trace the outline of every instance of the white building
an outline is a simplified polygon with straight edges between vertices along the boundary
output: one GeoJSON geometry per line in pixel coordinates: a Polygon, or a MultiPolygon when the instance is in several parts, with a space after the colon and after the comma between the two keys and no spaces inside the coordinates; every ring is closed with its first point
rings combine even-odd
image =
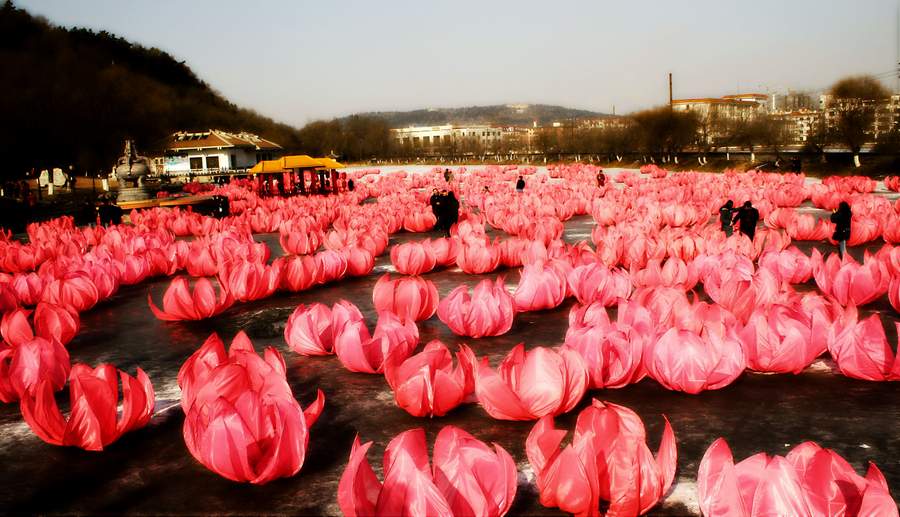
{"type": "Polygon", "coordinates": [[[726,120],[735,121],[746,120],[766,112],[767,102],[756,97],[757,94],[748,94],[741,96],[728,96],[720,98],[705,98],[683,99],[674,100],[671,107],[674,111],[695,113],[702,122],[717,120],[726,120]]]}
{"type": "Polygon", "coordinates": [[[769,96],[765,94],[755,93],[743,93],[739,94],[722,96],[722,99],[727,100],[731,100],[751,103],[755,103],[763,110],[769,109],[769,96]]]}
{"type": "Polygon", "coordinates": [[[897,129],[900,124],[900,95],[894,94],[887,99],[879,100],[841,99],[835,98],[830,94],[822,94],[819,99],[819,105],[829,129],[834,129],[843,111],[862,105],[868,106],[874,111],[871,125],[866,131],[872,143],[884,135],[897,129]]]}
{"type": "MultiPolygon", "coordinates": [[[[613,115],[611,116],[607,116],[589,119],[579,119],[577,122],[577,127],[581,128],[598,129],[621,129],[629,127],[632,123],[632,118],[613,115]]],[[[554,127],[560,127],[555,125],[554,125],[554,127]]]]}
{"type": "Polygon", "coordinates": [[[802,109],[793,111],[780,111],[772,114],[773,117],[784,122],[784,126],[791,143],[796,144],[804,144],[808,142],[811,134],[815,129],[821,117],[821,112],[813,110],[802,109]]]}
{"type": "Polygon", "coordinates": [[[166,175],[197,175],[221,173],[251,168],[259,162],[276,158],[281,155],[282,147],[275,143],[250,133],[229,133],[224,131],[211,129],[203,132],[180,132],[173,134],[167,146],[163,160],[163,168],[166,175]]]}
{"type": "Polygon", "coordinates": [[[718,98],[697,98],[672,100],[672,111],[695,114],[701,124],[699,130],[702,139],[709,143],[725,135],[725,127],[731,123],[746,121],[766,113],[768,108],[768,97],[763,94],[747,94],[731,95],[718,98]]]}
{"type": "Polygon", "coordinates": [[[468,146],[490,149],[499,144],[502,137],[502,129],[486,125],[469,125],[465,126],[445,125],[438,126],[419,126],[395,129],[391,130],[393,137],[401,147],[413,150],[437,151],[442,149],[451,150],[463,150],[468,146]]]}

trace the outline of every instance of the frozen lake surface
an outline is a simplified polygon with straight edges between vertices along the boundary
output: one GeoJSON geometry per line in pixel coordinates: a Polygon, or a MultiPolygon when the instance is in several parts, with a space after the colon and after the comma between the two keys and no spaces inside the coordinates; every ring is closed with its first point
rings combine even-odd
{"type": "MultiPolygon", "coordinates": [[[[257,303],[239,304],[213,319],[194,323],[165,323],[154,318],[147,305],[147,292],[159,301],[170,280],[164,279],[122,289],[115,297],[82,315],[82,330],[68,347],[74,362],[110,362],[131,373],[140,365],[152,379],[157,393],[157,414],[147,428],[128,434],[101,454],[47,445],[30,432],[14,404],[0,405],[0,506],[6,513],[273,513],[337,515],[336,488],[355,436],[376,442],[368,457],[378,471],[386,442],[401,431],[424,426],[432,443],[437,431],[447,423],[459,426],[485,442],[496,442],[512,454],[520,470],[519,490],[510,515],[558,515],[558,511],[541,507],[529,479],[533,477],[524,452],[524,440],[534,423],[493,421],[478,405],[464,405],[443,418],[418,419],[397,408],[383,376],[349,373],[335,357],[304,358],[287,349],[282,333],[287,318],[299,303],[332,303],[344,298],[358,305],[370,323],[376,321],[370,294],[378,276],[392,269],[386,252],[371,275],[295,294],[280,294],[257,303]],[[262,486],[233,483],[209,471],[193,459],[184,445],[176,375],[181,364],[215,330],[227,343],[240,329],[247,332],[259,351],[272,344],[282,352],[288,364],[288,379],[298,400],[304,407],[314,399],[317,388],[326,392],[325,412],[312,428],[306,464],[298,475],[262,486]]],[[[671,392],[649,379],[623,389],[592,391],[576,410],[557,419],[558,425],[571,429],[579,411],[594,397],[629,406],[644,419],[652,451],[658,446],[665,413],[674,428],[678,446],[678,469],[673,490],[651,515],[698,514],[695,481],[699,462],[707,447],[718,437],[726,437],[737,461],[759,451],[782,455],[801,441],[812,440],[837,451],[862,474],[869,459],[879,464],[896,496],[900,493],[900,383],[878,383],[853,380],[831,372],[832,363],[821,360],[799,375],[745,374],[725,389],[694,395],[671,392]]],[[[419,324],[422,344],[438,338],[453,349],[463,341],[496,364],[515,343],[524,342],[527,347],[562,344],[572,300],[554,310],[517,314],[512,330],[505,336],[473,340],[457,337],[435,317],[419,324]]],[[[428,274],[443,297],[461,282],[473,286],[482,278],[451,269],[428,274]]],[[[588,240],[594,222],[588,217],[577,217],[566,223],[566,241],[588,240]]],[[[885,327],[893,334],[893,313],[885,298],[865,311],[885,311],[885,327]]],[[[275,256],[282,253],[275,233],[255,236],[268,243],[275,256]]],[[[429,235],[401,233],[391,237],[391,245],[429,235]]],[[[510,287],[518,281],[517,271],[505,272],[510,287]]],[[[403,169],[431,171],[432,165],[403,169]]]]}

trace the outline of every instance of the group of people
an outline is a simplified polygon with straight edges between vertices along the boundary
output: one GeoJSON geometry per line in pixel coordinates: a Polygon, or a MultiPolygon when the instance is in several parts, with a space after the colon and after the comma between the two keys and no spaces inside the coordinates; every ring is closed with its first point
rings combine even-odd
{"type": "MultiPolygon", "coordinates": [[[[517,193],[523,193],[526,185],[526,183],[523,176],[519,175],[515,184],[515,189],[517,193]]],[[[606,176],[601,169],[596,176],[598,188],[603,188],[606,184],[606,176]]]]}
{"type": "MultiPolygon", "coordinates": [[[[719,215],[722,231],[728,236],[732,235],[735,224],[738,224],[739,232],[753,241],[760,216],[757,209],[753,207],[751,201],[746,201],[741,208],[735,209],[733,201],[729,199],[719,210],[719,215]]],[[[839,244],[838,253],[842,259],[846,253],[847,243],[851,234],[852,211],[847,201],[842,201],[830,217],[830,221],[835,224],[835,230],[832,239],[839,244]]]]}
{"type": "Polygon", "coordinates": [[[441,231],[447,236],[449,236],[451,227],[458,221],[460,204],[453,192],[446,189],[440,191],[434,188],[430,200],[430,205],[437,221],[434,229],[441,231]]]}
{"type": "Polygon", "coordinates": [[[735,209],[734,204],[732,200],[728,200],[719,210],[719,216],[722,230],[728,237],[733,234],[734,225],[738,224],[740,233],[747,236],[751,240],[753,240],[759,219],[759,213],[750,201],[746,201],[741,208],[735,209]]]}

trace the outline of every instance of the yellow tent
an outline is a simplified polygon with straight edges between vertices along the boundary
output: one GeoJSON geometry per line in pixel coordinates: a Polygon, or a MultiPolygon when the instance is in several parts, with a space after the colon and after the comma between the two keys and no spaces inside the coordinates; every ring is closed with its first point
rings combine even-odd
{"type": "Polygon", "coordinates": [[[257,163],[249,172],[253,174],[283,172],[290,169],[306,169],[319,168],[336,169],[346,167],[332,158],[313,158],[307,155],[293,155],[284,157],[274,160],[268,160],[257,163]]]}
{"type": "Polygon", "coordinates": [[[320,167],[319,161],[306,155],[293,155],[281,158],[283,169],[299,169],[320,167]]]}
{"type": "Polygon", "coordinates": [[[278,159],[276,160],[268,160],[259,162],[255,166],[251,168],[249,172],[253,174],[266,173],[270,173],[283,172],[284,168],[282,163],[282,159],[278,159]]]}
{"type": "Polygon", "coordinates": [[[329,157],[325,157],[321,158],[316,159],[321,165],[323,167],[330,169],[336,169],[345,167],[346,166],[329,157]]]}

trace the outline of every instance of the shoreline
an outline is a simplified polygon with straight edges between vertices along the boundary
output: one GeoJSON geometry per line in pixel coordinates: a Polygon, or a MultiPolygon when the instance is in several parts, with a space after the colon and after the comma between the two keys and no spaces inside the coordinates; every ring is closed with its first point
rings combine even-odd
{"type": "MultiPolygon", "coordinates": [[[[863,176],[879,179],[892,175],[900,175],[900,158],[889,156],[868,156],[863,158],[862,167],[856,168],[848,161],[835,157],[824,163],[817,159],[803,159],[801,171],[809,177],[822,178],[829,176],[863,176]]],[[[482,160],[465,160],[450,163],[443,161],[429,159],[420,161],[411,161],[381,162],[374,164],[366,162],[347,162],[348,168],[370,168],[414,166],[467,167],[504,166],[512,165],[537,167],[578,163],[613,169],[637,169],[648,164],[638,160],[624,161],[588,160],[552,160],[527,163],[520,160],[506,160],[486,162],[482,160]]],[[[671,172],[694,172],[721,173],[729,169],[745,172],[754,168],[772,164],[773,160],[756,161],[716,158],[710,157],[705,165],[699,165],[695,155],[683,158],[679,164],[669,163],[657,163],[658,166],[671,172]]],[[[765,168],[764,172],[795,172],[791,171],[765,168]]],[[[789,161],[785,160],[787,166],[789,161]]]]}

